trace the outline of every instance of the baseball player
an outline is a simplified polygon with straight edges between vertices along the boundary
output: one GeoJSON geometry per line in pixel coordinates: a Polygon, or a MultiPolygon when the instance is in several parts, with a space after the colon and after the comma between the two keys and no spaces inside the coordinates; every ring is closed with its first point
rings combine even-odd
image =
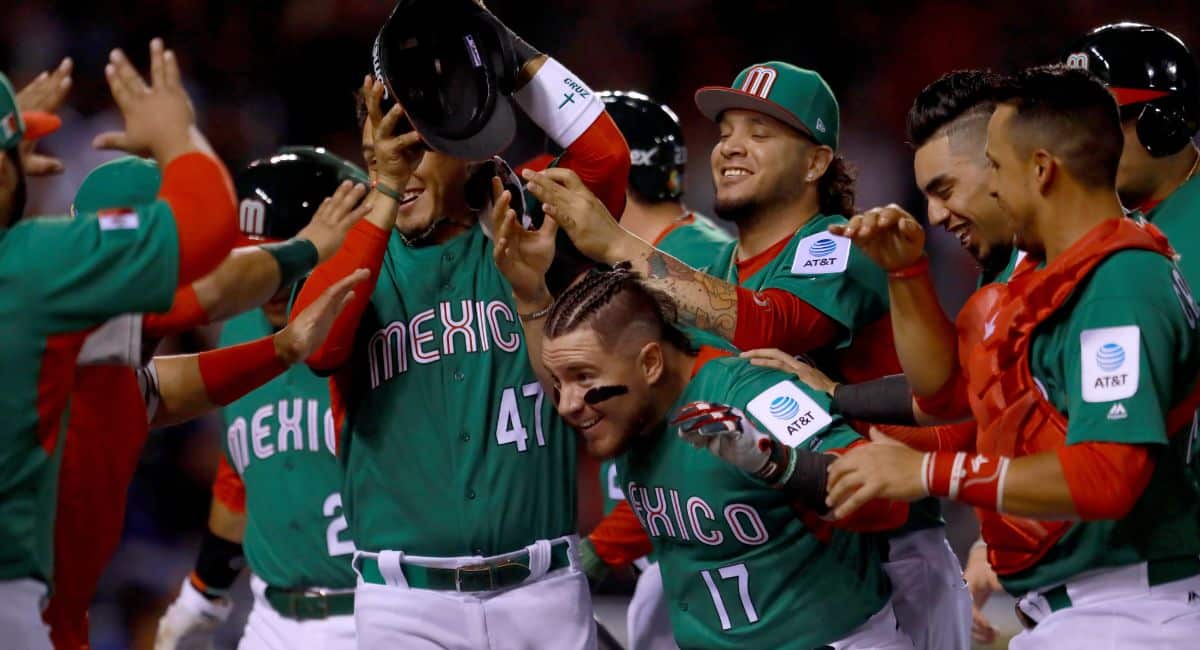
{"type": "Polygon", "coordinates": [[[917,395],[955,394],[941,399],[943,417],[962,415],[964,401],[980,426],[973,452],[948,450],[922,453],[897,444],[866,444],[835,462],[829,470],[829,502],[839,516],[853,510],[861,500],[881,496],[908,499],[929,495],[954,498],[977,507],[991,563],[1006,590],[1020,597],[1017,612],[1028,629],[1012,641],[1012,648],[1187,647],[1200,631],[1200,533],[1197,529],[1197,495],[1184,470],[1195,438],[1198,310],[1164,237],[1154,228],[1125,218],[1114,190],[1123,139],[1116,106],[1104,87],[1088,73],[1062,68],[1033,68],[1016,77],[989,121],[987,147],[993,195],[1013,222],[1018,247],[1029,252],[1006,285],[991,284],[972,297],[959,316],[959,354],[955,358],[953,329],[935,306],[922,249],[922,234],[914,219],[885,209],[858,215],[841,231],[889,271],[898,343],[906,373],[917,395]],[[920,364],[907,353],[922,349],[920,364]]]}
{"type": "MultiPolygon", "coordinates": [[[[225,453],[215,482],[209,529],[202,542],[195,569],[181,587],[179,596],[160,621],[157,648],[187,647],[210,635],[232,609],[226,593],[245,563],[253,573],[251,587],[256,599],[241,642],[242,648],[354,647],[353,592],[355,581],[350,562],[354,549],[341,508],[341,471],[336,461],[336,444],[327,383],[301,364],[227,405],[222,411],[228,435],[223,439],[225,453]]],[[[243,213],[255,216],[241,220],[246,236],[277,242],[294,237],[307,225],[320,198],[330,193],[347,177],[367,181],[366,173],[321,149],[293,148],[251,164],[235,177],[243,213]]],[[[221,347],[233,346],[273,334],[287,325],[286,303],[293,288],[289,282],[261,309],[231,318],[222,328],[221,347]]]]}
{"type": "Polygon", "coordinates": [[[39,614],[52,579],[54,498],[61,448],[61,420],[72,385],[71,372],[87,331],[113,315],[134,311],[162,311],[170,307],[175,287],[207,273],[226,255],[236,233],[235,208],[226,173],[194,126],[190,104],[182,86],[175,57],[156,38],[150,46],[151,82],[148,86],[119,50],[113,52],[105,74],[125,122],[125,132],[98,135],[96,145],[150,153],[163,168],[163,186],[157,202],[80,215],[72,219],[23,219],[24,179],[16,150],[27,128],[7,79],[0,76],[0,148],[5,152],[0,167],[0,221],[7,227],[0,236],[7,287],[2,310],[10,331],[0,349],[8,387],[3,391],[9,416],[1,434],[9,451],[0,467],[0,519],[7,544],[0,553],[0,628],[14,647],[47,648],[50,642],[39,614]]]}
{"type": "Polygon", "coordinates": [[[1071,48],[1066,64],[1090,71],[1102,80],[1116,99],[1119,107],[1125,139],[1117,179],[1118,194],[1126,208],[1137,210],[1167,235],[1173,248],[1180,254],[1179,267],[1191,286],[1200,283],[1200,251],[1192,229],[1191,216],[1200,204],[1200,152],[1192,139],[1200,128],[1200,73],[1192,53],[1178,37],[1163,29],[1136,23],[1119,23],[1100,27],[1090,32],[1071,48]]]}
{"type": "MultiPolygon", "coordinates": [[[[817,73],[777,61],[744,69],[730,88],[705,88],[697,93],[697,104],[706,115],[720,122],[721,136],[710,157],[717,194],[717,214],[738,224],[738,241],[729,243],[705,273],[691,268],[622,229],[564,170],[527,174],[530,190],[549,206],[546,213],[556,219],[583,253],[606,264],[628,259],[652,286],[679,300],[681,324],[724,337],[740,349],[778,347],[790,354],[807,353],[817,366],[842,380],[857,381],[899,371],[890,336],[884,275],[846,241],[827,232],[827,226],[843,222],[853,208],[853,182],[844,160],[834,153],[838,136],[838,108],[831,91],[817,73]]],[[[955,648],[966,643],[968,600],[957,560],[949,548],[936,502],[931,499],[913,508],[912,517],[889,547],[893,582],[904,585],[896,590],[898,617],[908,633],[927,646],[955,648]],[[947,616],[933,618],[928,602],[951,602],[963,612],[963,622],[947,616]]],[[[632,560],[648,541],[637,544],[637,523],[626,506],[618,506],[588,538],[608,564],[632,560]]]]}
{"type": "MultiPolygon", "coordinates": [[[[325,210],[292,240],[271,244],[249,237],[211,273],[177,290],[169,313],[121,314],[87,335],[78,359],[59,477],[54,562],[60,569],[44,616],[56,647],[82,647],[88,643],[87,613],[102,572],[118,546],[124,521],[125,497],[149,429],[136,373],[161,339],[263,304],[275,294],[274,309],[283,314],[292,280],[310,271],[317,261],[330,256],[361,212],[325,210]]],[[[73,202],[72,212],[79,214],[112,207],[152,202],[160,190],[163,175],[155,162],[129,156],[100,165],[84,179],[73,202]]],[[[359,201],[366,190],[346,184],[339,195],[346,201],[359,201]]],[[[246,205],[241,212],[249,230],[262,223],[246,205]]],[[[334,183],[314,184],[333,193],[334,183]]],[[[366,179],[361,175],[343,173],[342,178],[366,179]]],[[[326,197],[311,195],[314,206],[326,197]]]]}
{"type": "MultiPolygon", "coordinates": [[[[708,346],[698,349],[663,315],[673,306],[644,287],[627,268],[593,273],[569,288],[555,303],[544,323],[543,360],[552,376],[558,412],[579,431],[593,457],[617,457],[619,480],[627,499],[654,541],[675,638],[681,647],[864,648],[912,648],[912,642],[898,630],[888,597],[889,585],[879,561],[881,538],[836,529],[818,516],[820,501],[796,499],[790,490],[776,489],[790,484],[801,456],[808,462],[857,439],[856,432],[826,410],[828,399],[776,371],[760,368],[708,346]]],[[[876,502],[839,526],[894,527],[908,515],[894,502],[876,502]]],[[[510,219],[503,238],[497,240],[498,261],[515,280],[523,275],[512,267],[528,263],[526,245],[510,219]]]]}
{"type": "MultiPolygon", "coordinates": [[[[472,2],[400,7],[381,31],[376,53],[393,95],[411,103],[413,132],[393,134],[409,104],[381,113],[382,84],[368,80],[364,87],[372,133],[367,145],[375,162],[372,212],[350,233],[340,253],[312,273],[293,306],[301,310],[315,295],[355,267],[370,268],[369,287],[340,316],[329,339],[308,361],[317,373],[334,373],[332,403],[345,475],[341,501],[355,551],[357,643],[364,647],[589,647],[596,643],[589,594],[575,551],[575,439],[545,398],[526,352],[521,320],[539,318],[546,304],[527,305],[513,300],[508,286],[490,259],[491,246],[479,222],[480,210],[491,197],[485,177],[482,194],[468,192],[468,179],[495,150],[498,113],[470,104],[460,108],[480,118],[453,133],[419,117],[424,107],[416,96],[438,96],[428,87],[418,94],[401,86],[419,77],[416,69],[398,69],[396,56],[414,56],[468,41],[484,47],[497,34],[518,60],[504,63],[485,50],[474,73],[514,79],[512,95],[478,98],[495,111],[521,109],[566,151],[560,164],[577,170],[618,214],[623,209],[629,150],[594,92],[558,62],[536,52],[472,2]],[[418,21],[426,6],[432,12],[466,12],[461,20],[418,21]],[[431,41],[427,30],[481,30],[431,41]]],[[[452,83],[457,79],[445,56],[441,68],[416,60],[428,84],[452,83]]]]}
{"type": "MultiPolygon", "coordinates": [[[[621,216],[622,227],[694,268],[704,268],[716,259],[719,249],[733,238],[705,216],[687,209],[681,200],[687,154],[682,130],[676,115],[669,107],[634,91],[604,91],[598,94],[631,149],[631,164],[625,211],[621,216]]],[[[635,563],[641,572],[628,609],[626,635],[633,650],[675,649],[658,566],[640,557],[635,563]]],[[[605,460],[600,469],[601,490],[606,515],[625,498],[616,478],[616,462],[605,460]]],[[[584,549],[595,548],[585,543],[584,549]]]]}
{"type": "MultiPolygon", "coordinates": [[[[919,92],[907,117],[908,140],[914,148],[914,177],[927,202],[929,223],[953,233],[980,266],[980,285],[1006,281],[1021,256],[1013,244],[1013,226],[988,192],[989,167],[984,153],[987,123],[995,107],[995,94],[999,76],[984,71],[962,70],[945,75],[919,92]]],[[[876,423],[911,425],[927,419],[914,408],[912,393],[902,374],[855,384],[835,382],[819,370],[779,350],[767,349],[743,353],[755,364],[795,373],[805,384],[831,395],[834,408],[846,417],[876,423]]],[[[984,554],[973,550],[963,576],[972,595],[972,634],[977,642],[991,643],[996,632],[979,610],[991,594],[995,580],[984,554]]],[[[888,434],[917,449],[955,448],[974,439],[974,425],[927,427],[887,427],[888,434]]],[[[919,647],[937,647],[936,638],[946,638],[948,647],[965,647],[966,616],[944,615],[928,619],[935,624],[927,636],[906,628],[919,647]]],[[[960,585],[953,566],[947,565],[944,578],[960,585]]],[[[899,618],[904,604],[902,596],[896,603],[899,618]]],[[[913,602],[923,608],[924,597],[913,602]]]]}

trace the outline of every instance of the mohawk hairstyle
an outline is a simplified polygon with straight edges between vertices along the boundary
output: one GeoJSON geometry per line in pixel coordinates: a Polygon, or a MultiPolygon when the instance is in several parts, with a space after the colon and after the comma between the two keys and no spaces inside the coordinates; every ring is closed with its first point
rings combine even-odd
{"type": "Polygon", "coordinates": [[[1123,146],[1124,138],[1116,101],[1099,78],[1087,71],[1059,65],[1048,65],[1028,68],[1017,74],[1006,84],[999,88],[997,98],[1000,103],[1011,105],[1017,110],[1009,125],[1018,146],[1045,149],[1061,159],[1067,172],[1082,184],[1092,187],[1106,187],[1115,185],[1117,169],[1123,146]]]}
{"type": "Polygon", "coordinates": [[[548,338],[558,338],[587,325],[591,326],[605,344],[614,344],[631,331],[644,328],[649,330],[652,335],[684,351],[692,351],[693,347],[689,339],[674,325],[677,315],[677,306],[670,297],[646,287],[626,262],[611,268],[594,268],[576,283],[565,290],[552,305],[544,326],[544,335],[548,338]]]}
{"type": "Polygon", "coordinates": [[[999,88],[1004,85],[1004,77],[986,70],[958,70],[944,75],[924,88],[917,96],[907,115],[907,138],[913,149],[918,149],[945,129],[965,118],[963,122],[977,118],[986,120],[995,109],[999,88]]]}

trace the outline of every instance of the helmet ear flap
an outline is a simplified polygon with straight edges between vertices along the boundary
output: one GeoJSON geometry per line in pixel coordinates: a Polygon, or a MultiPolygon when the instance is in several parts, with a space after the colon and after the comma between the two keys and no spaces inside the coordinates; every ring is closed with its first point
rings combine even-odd
{"type": "Polygon", "coordinates": [[[1187,145],[1200,126],[1200,122],[1195,110],[1190,110],[1181,97],[1169,96],[1147,103],[1139,114],[1136,123],[1136,130],[1140,141],[1150,154],[1155,157],[1164,157],[1177,153],[1187,145]]]}

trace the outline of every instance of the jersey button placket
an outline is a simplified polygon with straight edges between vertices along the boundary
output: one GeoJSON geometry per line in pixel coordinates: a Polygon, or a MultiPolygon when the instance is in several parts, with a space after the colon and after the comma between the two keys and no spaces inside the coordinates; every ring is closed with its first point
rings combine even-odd
{"type": "Polygon", "coordinates": [[[476,494],[474,490],[468,490],[466,494],[468,500],[473,500],[476,498],[476,494]]]}
{"type": "Polygon", "coordinates": [[[463,442],[469,442],[471,438],[470,434],[467,432],[462,432],[460,437],[463,442]]]}
{"type": "Polygon", "coordinates": [[[453,373],[453,379],[460,382],[465,379],[465,374],[460,370],[455,370],[453,373]]]}

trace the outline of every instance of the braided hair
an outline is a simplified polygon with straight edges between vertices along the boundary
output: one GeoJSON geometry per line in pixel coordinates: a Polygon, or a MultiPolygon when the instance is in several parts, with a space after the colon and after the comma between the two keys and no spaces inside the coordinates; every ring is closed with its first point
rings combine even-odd
{"type": "Polygon", "coordinates": [[[544,335],[550,339],[568,334],[585,325],[590,325],[607,345],[613,343],[628,331],[641,325],[650,327],[654,336],[684,351],[692,351],[693,347],[688,338],[674,325],[677,315],[677,306],[669,296],[645,286],[626,262],[611,268],[594,268],[576,283],[565,290],[553,304],[544,325],[544,335]]]}

